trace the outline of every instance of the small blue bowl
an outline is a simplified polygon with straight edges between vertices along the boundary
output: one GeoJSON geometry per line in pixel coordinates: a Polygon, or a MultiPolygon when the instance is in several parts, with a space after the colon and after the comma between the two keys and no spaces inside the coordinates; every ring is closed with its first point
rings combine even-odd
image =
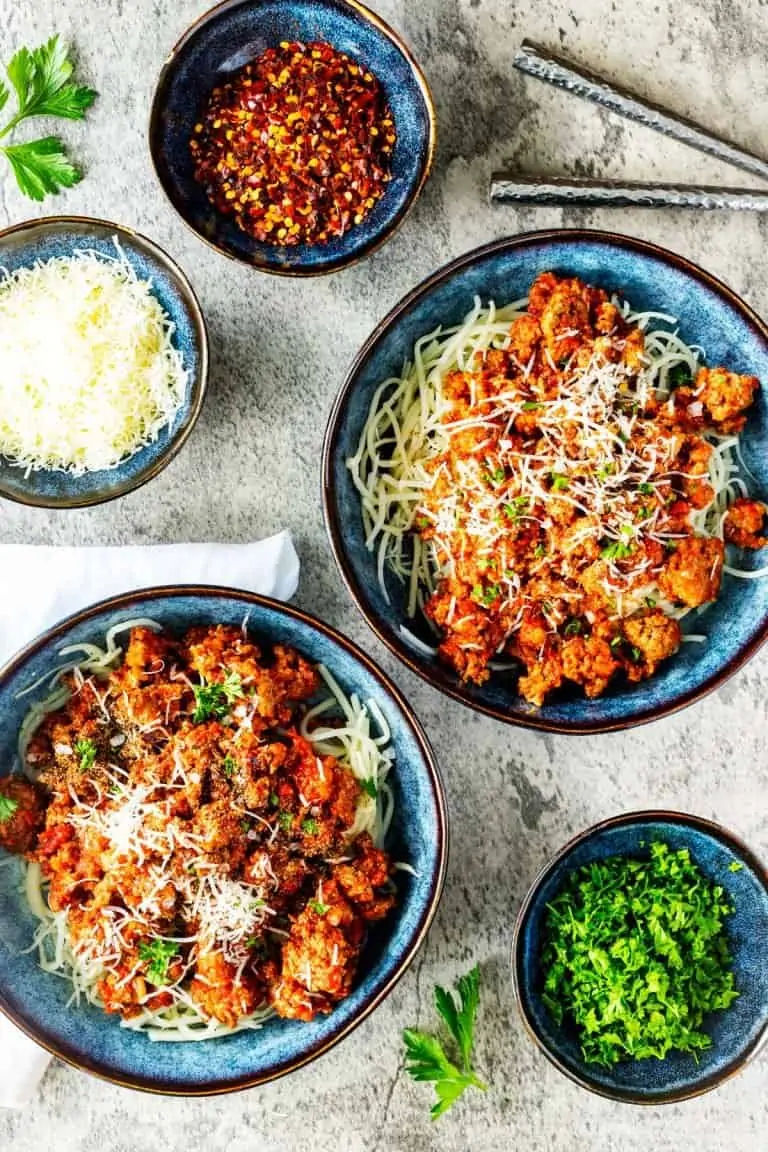
{"type": "Polygon", "coordinates": [[[512,954],[513,982],[518,1006],[528,1033],[557,1068],[583,1088],[618,1101],[637,1104],[655,1104],[676,1102],[714,1089],[744,1067],[768,1038],[768,875],[764,866],[738,838],[715,823],[691,815],[664,811],[644,811],[617,816],[593,826],[570,841],[540,873],[523,902],[516,922],[512,954]],[[703,1024],[714,1043],[697,1057],[677,1052],[662,1059],[623,1061],[609,1069],[584,1062],[574,1028],[556,1025],[541,999],[542,974],[540,965],[547,905],[557,894],[573,869],[610,856],[647,857],[647,845],[657,839],[674,849],[687,848],[702,872],[725,890],[735,911],[727,920],[735,982],[740,995],[728,1009],[714,1013],[703,1024]],[[729,870],[734,862],[743,866],[738,871],[729,870]]]}
{"type": "Polygon", "coordinates": [[[360,649],[318,620],[298,610],[256,595],[224,588],[181,586],[149,589],[106,600],[68,618],[26,647],[0,673],[0,774],[7,774],[15,760],[19,725],[35,696],[17,697],[20,691],[56,665],[60,647],[85,641],[100,642],[111,625],[147,615],[177,634],[194,625],[243,625],[264,642],[292,645],[314,662],[326,664],[345,691],[376,700],[390,728],[395,759],[392,776],[395,798],[395,814],[387,845],[398,860],[409,862],[415,873],[398,872],[398,902],[393,914],[371,928],[351,995],[330,1014],[309,1023],[272,1019],[261,1029],[201,1043],[156,1043],[138,1033],[121,1028],[117,1019],[90,1005],[68,1006],[70,986],[40,969],[28,949],[37,923],[20,889],[20,869],[17,863],[0,867],[0,1010],[46,1049],[73,1065],[124,1086],[173,1095],[208,1095],[257,1085],[297,1069],[337,1043],[382,1002],[411,963],[428,930],[439,902],[446,868],[448,840],[446,806],[438,767],[420,724],[398,690],[360,649]]]}
{"type": "Polygon", "coordinates": [[[357,0],[225,0],[193,23],[175,46],[161,72],[153,100],[149,130],[150,151],[159,181],[178,214],[201,239],[223,254],[269,273],[294,276],[310,276],[330,273],[355,262],[382,245],[400,226],[428,178],[434,156],[436,132],[434,106],[426,80],[408,47],[386,23],[357,0]],[[392,177],[383,195],[360,225],[328,243],[284,248],[255,241],[211,205],[200,184],[195,181],[189,143],[195,125],[213,89],[250,61],[284,40],[323,41],[365,64],[379,80],[393,114],[397,138],[392,163],[392,177]]]}
{"type": "MultiPolygon", "coordinates": [[[[752,491],[757,498],[768,498],[768,328],[736,294],[693,263],[653,244],[616,234],[585,230],[551,230],[501,240],[471,252],[443,268],[415,288],[381,321],[359,352],[338,395],[328,423],[323,454],[323,497],[326,525],[335,558],[348,589],[368,624],[399,658],[430,684],[474,709],[511,724],[567,734],[622,730],[677,711],[718,687],[756,652],[768,636],[768,580],[744,580],[725,575],[719,600],[695,618],[694,632],[706,634],[707,643],[688,643],[650,679],[636,685],[612,684],[602,697],[588,701],[577,689],[563,691],[538,709],[517,694],[515,674],[496,673],[482,686],[467,684],[437,658],[416,647],[399,631],[403,625],[419,636],[420,626],[406,615],[407,588],[394,577],[387,577],[388,602],[378,582],[376,555],[366,549],[360,499],[345,461],[356,453],[375,390],[384,381],[401,373],[417,339],[439,327],[460,323],[477,297],[502,305],[525,296],[537,275],[546,270],[577,277],[626,297],[636,310],[655,310],[679,317],[682,338],[705,349],[708,364],[725,364],[737,372],[757,375],[763,383],[741,438],[743,459],[753,476],[752,491]]],[[[738,556],[741,567],[761,567],[761,553],[738,556]]],[[[433,645],[433,635],[423,628],[419,639],[433,645]]]]}
{"type": "Polygon", "coordinates": [[[76,476],[62,470],[44,469],[27,474],[0,455],[0,496],[31,506],[64,509],[81,508],[115,499],[139,487],[157,475],[181,449],[191,433],[205,399],[208,374],[208,340],[205,321],[193,289],[183,272],[163,250],[145,237],[124,226],[92,218],[58,216],[25,222],[0,232],[0,268],[9,272],[80,251],[92,251],[107,258],[116,256],[115,239],[139,277],[151,281],[154,294],[175,326],[174,345],[181,352],[188,375],[187,396],[171,427],[164,428],[157,439],[112,469],[95,471],[76,476]]]}

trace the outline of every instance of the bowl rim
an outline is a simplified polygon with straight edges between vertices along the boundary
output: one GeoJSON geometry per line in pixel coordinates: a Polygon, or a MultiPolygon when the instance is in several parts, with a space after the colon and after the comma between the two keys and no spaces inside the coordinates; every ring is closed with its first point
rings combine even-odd
{"type": "Polygon", "coordinates": [[[394,971],[381,987],[372,991],[351,1020],[324,1040],[317,1042],[297,1056],[259,1074],[245,1074],[232,1079],[214,1079],[192,1086],[169,1080],[158,1082],[142,1076],[122,1075],[104,1070],[97,1058],[80,1057],[67,1046],[50,1040],[7,1003],[0,987],[0,1013],[6,1016],[31,1039],[55,1056],[75,1067],[110,1083],[163,1096],[200,1097],[231,1093],[279,1079],[311,1062],[343,1040],[384,1001],[408,969],[422,945],[437,912],[446,878],[449,846],[449,820],[446,796],[440,768],[422,724],[403,694],[384,671],[356,644],[334,628],[304,610],[272,598],[244,590],[219,585],[179,584],[153,586],[103,599],[69,615],[27,644],[0,668],[0,692],[4,688],[10,676],[19,670],[37,651],[72,628],[106,611],[113,611],[159,597],[174,599],[195,596],[214,601],[224,597],[269,610],[288,617],[331,640],[363,666],[395,703],[420,750],[436,808],[435,840],[438,851],[437,865],[430,882],[429,900],[394,971]]]}
{"type": "Polygon", "coordinates": [[[22,492],[9,492],[0,479],[0,497],[29,507],[65,510],[91,507],[118,499],[138,489],[156,477],[178,454],[192,433],[202,410],[207,395],[210,365],[209,335],[203,311],[190,280],[177,262],[160,245],[132,227],[96,217],[80,215],[58,214],[25,220],[0,230],[0,266],[2,266],[2,245],[7,238],[40,229],[45,233],[71,227],[73,231],[86,225],[97,233],[110,233],[125,241],[127,245],[146,250],[167,272],[176,285],[199,342],[199,369],[189,382],[190,410],[185,422],[174,434],[163,451],[138,475],[118,485],[106,495],[95,493],[61,499],[52,499],[22,492]]]}
{"type": "Polygon", "coordinates": [[[497,253],[549,243],[600,243],[619,247],[672,265],[707,287],[734,308],[768,347],[768,326],[749,305],[722,281],[687,258],[654,243],[612,231],[577,228],[554,228],[521,233],[481,245],[448,262],[411,289],[376,325],[356,355],[335,398],[328,419],[322,448],[321,491],[324,522],[332,553],[345,587],[369,628],[402,663],[431,686],[474,711],[513,726],[562,735],[592,735],[627,730],[669,716],[693,704],[724,684],[755,655],[768,639],[768,614],[757,634],[701,685],[652,706],[629,718],[564,722],[550,719],[533,711],[529,714],[512,714],[493,704],[471,698],[443,667],[426,668],[404,641],[368,608],[365,589],[354,573],[343,544],[341,519],[335,498],[334,458],[343,419],[359,374],[381,338],[426,295],[461,270],[497,253]]]}
{"type": "Polygon", "coordinates": [[[542,886],[554,869],[580,845],[609,830],[645,823],[666,823],[694,829],[719,842],[743,860],[768,893],[768,868],[741,838],[719,823],[694,814],[672,809],[644,809],[630,811],[599,821],[573,836],[540,868],[522,901],[515,920],[510,958],[511,975],[515,1002],[527,1034],[552,1064],[574,1083],[594,1094],[625,1104],[648,1106],[679,1102],[703,1095],[731,1079],[755,1058],[768,1041],[768,1012],[758,1034],[748,1046],[722,1069],[709,1075],[696,1085],[685,1089],[673,1089],[642,1096],[627,1089],[611,1090],[569,1067],[549,1046],[539,1033],[525,1006],[520,973],[522,938],[528,916],[542,886]]]}
{"type": "Polygon", "coordinates": [[[267,0],[221,0],[194,20],[175,42],[161,68],[153,91],[147,129],[147,140],[153,171],[167,201],[184,224],[196,237],[214,251],[236,263],[260,272],[281,277],[314,278],[328,275],[354,265],[373,254],[399,231],[418,199],[432,171],[437,145],[437,118],[434,100],[426,77],[414,53],[401,35],[379,15],[359,0],[319,0],[341,9],[346,9],[369,24],[391,42],[404,58],[419,88],[427,112],[428,132],[418,181],[396,215],[364,245],[319,267],[304,265],[281,267],[235,254],[202,233],[190,222],[172,198],[162,174],[158,155],[160,138],[159,121],[162,114],[161,100],[167,80],[178,56],[192,38],[206,25],[228,10],[239,7],[258,7],[267,0]]]}

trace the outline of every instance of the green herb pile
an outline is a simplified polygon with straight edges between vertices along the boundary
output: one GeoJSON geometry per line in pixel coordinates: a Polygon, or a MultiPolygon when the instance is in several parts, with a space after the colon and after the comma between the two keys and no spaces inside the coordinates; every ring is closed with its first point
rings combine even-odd
{"type": "Polygon", "coordinates": [[[739,994],[735,987],[724,920],[732,911],[721,887],[710,882],[691,859],[687,849],[673,850],[663,843],[654,842],[647,860],[613,857],[580,868],[570,875],[563,889],[548,906],[545,943],[542,956],[544,979],[543,1001],[557,1023],[575,1023],[585,1061],[608,1066],[627,1058],[665,1057],[672,1049],[694,1054],[711,1046],[711,1038],[701,1029],[705,1014],[728,1007],[739,994]]]}

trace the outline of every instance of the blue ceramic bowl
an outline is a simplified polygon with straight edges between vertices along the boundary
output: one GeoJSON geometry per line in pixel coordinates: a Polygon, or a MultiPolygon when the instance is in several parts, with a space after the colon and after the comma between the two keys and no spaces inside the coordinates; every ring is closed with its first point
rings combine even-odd
{"type": "Polygon", "coordinates": [[[386,23],[356,0],[225,0],[194,23],[175,46],[161,72],[152,105],[149,132],[150,151],[159,181],[175,209],[199,237],[223,254],[271,273],[308,277],[331,272],[358,261],[386,241],[401,224],[428,177],[435,148],[435,114],[427,82],[407,46],[386,23]],[[189,142],[196,122],[214,87],[246,64],[283,40],[324,41],[366,65],[381,83],[394,117],[397,139],[392,162],[392,178],[384,194],[361,224],[329,243],[282,248],[258,242],[239,229],[231,218],[216,212],[194,177],[189,142]]]}
{"type": "Polygon", "coordinates": [[[153,588],[102,602],[67,619],[28,646],[0,672],[0,772],[7,773],[15,760],[18,727],[33,698],[18,699],[18,692],[56,664],[58,649],[68,644],[101,639],[112,624],[140,616],[150,616],[177,633],[193,625],[240,624],[247,618],[249,631],[263,641],[293,645],[312,661],[325,663],[344,689],[377,701],[391,729],[395,758],[393,777],[396,807],[388,845],[398,859],[411,863],[416,875],[399,871],[397,910],[370,931],[352,994],[331,1013],[310,1023],[273,1019],[261,1029],[202,1043],[154,1043],[142,1035],[121,1028],[117,1020],[89,1005],[67,1006],[69,985],[42,971],[28,950],[36,923],[19,886],[19,863],[0,867],[0,1009],[42,1046],[70,1063],[122,1085],[170,1095],[206,1095],[256,1085],[297,1069],[341,1040],[385,998],[412,960],[428,930],[440,899],[447,858],[446,806],[439,771],[421,726],[400,693],[364,653],[321,622],[295,609],[246,592],[208,587],[153,588]]]}
{"type": "Polygon", "coordinates": [[[670,1103],[707,1092],[735,1074],[756,1054],[768,1036],[768,874],[759,860],[732,834],[708,820],[676,812],[650,811],[621,815],[598,824],[577,836],[541,871],[524,901],[516,923],[512,956],[513,981],[518,1005],[528,1032],[553,1064],[582,1087],[619,1101],[638,1104],[670,1103]],[[547,903],[557,895],[570,872],[588,863],[615,855],[643,857],[651,840],[663,840],[674,849],[687,848],[704,875],[724,888],[735,911],[727,921],[736,986],[741,994],[727,1010],[713,1013],[704,1025],[714,1044],[697,1057],[676,1052],[661,1060],[622,1061],[610,1069],[584,1062],[574,1029],[554,1023],[541,999],[542,974],[540,964],[547,903]],[[734,862],[743,866],[737,871],[728,870],[734,862]]]}
{"type": "MultiPolygon", "coordinates": [[[[345,462],[357,449],[374,391],[383,380],[399,374],[417,339],[439,326],[459,323],[471,308],[475,296],[501,304],[526,295],[535,276],[547,270],[578,277],[626,297],[637,310],[651,309],[679,316],[682,338],[705,349],[708,364],[725,364],[737,372],[757,374],[763,384],[742,437],[743,458],[753,475],[752,492],[765,500],[768,490],[768,328],[730,289],[689,261],[652,244],[614,234],[591,231],[552,230],[498,241],[459,258],[419,285],[379,324],[354,361],[331,414],[324,444],[323,495],[326,524],[336,561],[353,599],[379,638],[407,665],[433,685],[476,710],[517,725],[562,733],[600,732],[626,728],[674,712],[716,688],[754,654],[768,635],[768,580],[739,580],[725,575],[719,600],[695,620],[694,631],[708,635],[706,644],[688,643],[649,680],[632,687],[617,683],[596,701],[567,691],[538,709],[518,696],[514,678],[499,672],[481,687],[462,683],[453,671],[409,643],[398,630],[404,624],[418,636],[419,626],[405,616],[405,588],[395,578],[388,579],[389,604],[379,586],[375,554],[366,550],[359,497],[345,462]]],[[[739,554],[739,565],[760,567],[761,553],[739,554]]],[[[433,644],[432,635],[422,629],[421,639],[433,644]]]]}
{"type": "Polygon", "coordinates": [[[181,353],[188,376],[187,396],[171,427],[164,429],[157,439],[113,469],[89,472],[77,477],[63,470],[41,470],[25,475],[24,470],[0,455],[0,495],[24,504],[52,508],[77,508],[113,500],[139,487],[157,475],[179,451],[188,438],[201,410],[206,392],[208,372],[208,340],[205,322],[194,291],[180,268],[155,243],[128,228],[110,222],[82,217],[53,217],[29,221],[0,232],[0,268],[12,272],[52,258],[87,250],[106,256],[115,257],[115,238],[138,276],[152,281],[153,291],[175,326],[174,343],[181,353]]]}

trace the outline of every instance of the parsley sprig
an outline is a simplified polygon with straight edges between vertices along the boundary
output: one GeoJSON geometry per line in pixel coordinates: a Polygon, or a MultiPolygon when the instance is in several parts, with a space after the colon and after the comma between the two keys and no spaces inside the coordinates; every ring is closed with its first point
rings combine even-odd
{"type": "Polygon", "coordinates": [[[167,980],[169,962],[178,955],[178,947],[175,942],[156,938],[139,944],[138,954],[141,961],[147,964],[146,975],[156,986],[163,986],[167,980]]]}
{"type": "Polygon", "coordinates": [[[192,715],[192,722],[198,724],[214,718],[221,719],[227,715],[233,702],[242,695],[242,679],[237,673],[229,673],[222,682],[206,683],[194,687],[195,708],[192,715]]]}
{"type": "MultiPolygon", "coordinates": [[[[74,120],[81,120],[97,95],[94,90],[75,84],[71,79],[74,67],[66,47],[56,35],[44,44],[31,50],[25,47],[18,50],[7,65],[6,72],[16,97],[17,109],[0,131],[0,140],[8,137],[22,121],[35,117],[46,116],[74,120]]],[[[74,185],[81,179],[82,173],[70,160],[62,143],[55,135],[16,144],[1,145],[0,149],[9,162],[23,194],[37,201],[74,185]]],[[[7,84],[0,80],[0,112],[7,105],[11,92],[7,84]]]]}
{"type": "Polygon", "coordinates": [[[704,876],[686,849],[673,850],[663,842],[651,843],[648,859],[614,857],[596,861],[574,871],[548,907],[542,963],[544,977],[543,1000],[555,1022],[575,1024],[585,1061],[607,1066],[628,1058],[665,1057],[672,1049],[695,1055],[713,1043],[701,1027],[706,1014],[729,1006],[737,996],[724,920],[732,911],[722,888],[704,876]]]}
{"type": "Polygon", "coordinates": [[[403,1038],[406,1049],[405,1068],[415,1081],[434,1082],[437,1099],[430,1112],[433,1120],[444,1114],[470,1086],[486,1092],[487,1087],[476,1075],[471,1065],[475,1021],[479,1000],[480,975],[476,965],[468,974],[460,978],[457,984],[458,996],[440,986],[435,987],[435,1005],[454,1041],[460,1058],[457,1063],[450,1059],[439,1039],[415,1029],[404,1029],[403,1038]]]}
{"type": "Polygon", "coordinates": [[[17,810],[19,806],[19,802],[11,797],[0,794],[0,824],[7,823],[17,810]]]}

